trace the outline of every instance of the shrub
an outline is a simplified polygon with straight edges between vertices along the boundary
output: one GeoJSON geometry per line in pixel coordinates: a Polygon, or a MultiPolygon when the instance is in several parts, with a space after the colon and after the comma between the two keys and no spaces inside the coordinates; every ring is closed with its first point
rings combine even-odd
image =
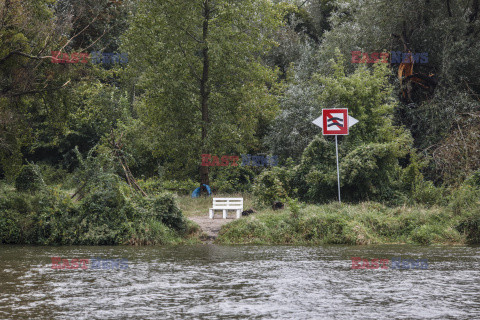
{"type": "Polygon", "coordinates": [[[160,193],[164,190],[162,185],[162,181],[160,179],[156,178],[149,178],[145,180],[140,179],[136,181],[139,185],[146,193],[151,195],[160,193]]]}
{"type": "Polygon", "coordinates": [[[378,203],[367,202],[360,205],[353,205],[332,203],[327,205],[310,205],[300,209],[300,213],[297,219],[293,219],[287,212],[279,213],[271,211],[251,217],[245,218],[222,227],[218,240],[221,243],[231,243],[296,244],[362,244],[412,242],[426,245],[434,243],[462,243],[465,237],[460,234],[458,230],[465,233],[470,243],[478,243],[480,235],[480,209],[469,215],[457,225],[457,220],[447,210],[404,207],[392,209],[378,203]]]}
{"type": "Polygon", "coordinates": [[[217,169],[213,172],[212,177],[213,184],[217,191],[223,193],[229,193],[250,192],[252,188],[253,181],[256,174],[252,169],[245,166],[239,166],[233,167],[221,167],[217,169]]]}
{"type": "Polygon", "coordinates": [[[445,204],[445,189],[442,187],[437,187],[430,181],[423,181],[418,184],[415,188],[413,192],[412,197],[415,203],[419,204],[423,204],[429,206],[445,204]]]}
{"type": "Polygon", "coordinates": [[[267,228],[264,222],[257,219],[246,218],[248,219],[239,219],[232,222],[222,227],[219,235],[222,243],[253,243],[255,244],[264,242],[270,228],[267,228]]]}
{"type": "Polygon", "coordinates": [[[477,188],[480,188],[480,170],[478,170],[475,172],[464,181],[464,185],[466,185],[477,188]]]}
{"type": "Polygon", "coordinates": [[[461,219],[456,227],[458,231],[465,234],[467,241],[471,244],[480,244],[480,206],[467,213],[462,219],[461,219]]]}
{"type": "Polygon", "coordinates": [[[0,243],[11,244],[21,243],[20,233],[21,235],[20,225],[18,220],[20,216],[13,210],[6,210],[1,207],[0,214],[0,243]]]}
{"type": "Polygon", "coordinates": [[[468,185],[464,185],[452,191],[448,200],[448,208],[456,215],[461,215],[466,209],[467,211],[471,208],[474,208],[480,205],[479,201],[480,197],[480,189],[475,188],[468,185]]]}
{"type": "Polygon", "coordinates": [[[253,187],[253,193],[256,198],[256,201],[261,205],[265,205],[270,206],[275,201],[279,201],[284,202],[288,199],[290,187],[290,182],[291,178],[288,172],[288,169],[275,167],[270,170],[265,170],[255,179],[255,183],[253,187]]]}
{"type": "Polygon", "coordinates": [[[152,208],[154,215],[155,219],[159,220],[167,226],[173,229],[182,233],[186,231],[186,223],[181,211],[177,206],[175,202],[174,195],[165,193],[155,197],[153,200],[153,204],[152,208]]]}
{"type": "Polygon", "coordinates": [[[59,168],[46,164],[40,164],[39,166],[39,170],[44,180],[47,185],[59,184],[63,183],[66,179],[68,175],[68,174],[67,170],[66,170],[59,168]]]}
{"type": "Polygon", "coordinates": [[[15,184],[17,191],[24,192],[34,192],[40,190],[45,184],[37,167],[33,164],[23,165],[18,176],[16,177],[15,184]]]}
{"type": "Polygon", "coordinates": [[[0,242],[9,243],[48,244],[57,243],[70,244],[74,242],[73,235],[69,230],[73,224],[71,218],[77,215],[74,205],[70,200],[68,194],[55,189],[48,188],[34,194],[30,193],[22,193],[11,190],[2,190],[0,196],[0,242]]]}
{"type": "Polygon", "coordinates": [[[423,224],[415,229],[412,233],[411,238],[414,242],[424,245],[428,245],[432,243],[436,242],[442,239],[443,237],[445,226],[440,225],[423,224]]]}
{"type": "Polygon", "coordinates": [[[120,190],[118,182],[114,179],[109,181],[105,181],[83,199],[80,205],[80,213],[78,217],[78,231],[80,243],[85,244],[103,245],[110,244],[116,244],[122,224],[127,221],[127,217],[126,213],[131,211],[127,205],[127,200],[120,190]]]}
{"type": "Polygon", "coordinates": [[[148,220],[139,223],[135,223],[130,221],[123,225],[123,231],[124,235],[123,238],[122,243],[126,244],[135,245],[161,245],[169,243],[173,243],[178,242],[179,239],[175,236],[174,232],[162,223],[153,219],[148,220]]]}

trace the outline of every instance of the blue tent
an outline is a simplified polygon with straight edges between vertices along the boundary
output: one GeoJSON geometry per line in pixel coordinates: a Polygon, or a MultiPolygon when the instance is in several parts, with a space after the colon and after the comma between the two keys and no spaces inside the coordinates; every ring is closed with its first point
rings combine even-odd
{"type": "MultiPolygon", "coordinates": [[[[200,196],[200,187],[196,188],[192,193],[192,197],[191,195],[192,198],[196,198],[200,196]]],[[[202,185],[207,189],[208,195],[211,195],[211,190],[209,186],[204,184],[202,185]]]]}

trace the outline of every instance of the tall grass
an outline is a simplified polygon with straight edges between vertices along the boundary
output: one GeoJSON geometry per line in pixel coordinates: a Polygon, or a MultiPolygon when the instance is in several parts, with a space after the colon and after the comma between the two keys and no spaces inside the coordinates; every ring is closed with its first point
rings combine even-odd
{"type": "Polygon", "coordinates": [[[325,205],[311,205],[301,208],[295,219],[289,211],[267,211],[235,221],[222,227],[217,242],[227,244],[347,244],[353,245],[383,243],[411,243],[427,245],[437,243],[450,244],[473,243],[479,240],[480,211],[472,207],[463,211],[464,215],[459,215],[445,207],[404,207],[390,208],[378,203],[368,202],[354,205],[332,203],[325,205]]]}

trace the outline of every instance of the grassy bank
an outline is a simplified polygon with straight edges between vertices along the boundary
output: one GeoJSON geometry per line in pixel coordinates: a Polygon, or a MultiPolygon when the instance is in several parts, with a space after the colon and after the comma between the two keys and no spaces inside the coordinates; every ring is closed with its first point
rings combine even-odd
{"type": "Polygon", "coordinates": [[[425,245],[438,243],[451,244],[480,243],[480,206],[478,202],[464,208],[452,206],[427,208],[421,207],[405,207],[389,208],[380,204],[371,202],[354,205],[332,203],[327,205],[311,205],[300,208],[294,213],[288,210],[278,211],[267,211],[237,220],[222,227],[217,243],[226,244],[347,244],[412,243],[425,245]]]}
{"type": "Polygon", "coordinates": [[[64,190],[51,186],[45,186],[35,192],[29,191],[22,192],[7,184],[0,185],[0,243],[9,244],[70,245],[109,245],[126,244],[133,245],[197,243],[200,232],[198,225],[184,218],[182,212],[177,206],[175,197],[168,193],[160,193],[146,197],[141,197],[129,195],[121,184],[113,182],[105,185],[98,185],[80,200],[72,200],[71,194],[64,190]]]}
{"type": "MultiPolygon", "coordinates": [[[[12,244],[73,245],[108,245],[119,244],[142,245],[158,245],[188,243],[198,243],[201,232],[198,226],[187,217],[202,215],[207,216],[212,203],[212,197],[203,197],[192,199],[189,195],[177,196],[165,192],[163,187],[148,189],[149,197],[134,195],[124,182],[112,175],[94,181],[84,192],[82,197],[72,197],[72,188],[64,189],[59,186],[42,184],[34,188],[24,188],[20,185],[0,184],[0,243],[12,244]]],[[[257,209],[254,197],[250,194],[218,194],[214,197],[244,197],[244,209],[254,208],[258,213],[233,221],[222,227],[217,242],[223,244],[373,244],[381,243],[450,244],[480,244],[480,188],[463,186],[433,198],[430,204],[394,207],[388,207],[378,203],[310,205],[291,203],[285,210],[257,209]]]]}

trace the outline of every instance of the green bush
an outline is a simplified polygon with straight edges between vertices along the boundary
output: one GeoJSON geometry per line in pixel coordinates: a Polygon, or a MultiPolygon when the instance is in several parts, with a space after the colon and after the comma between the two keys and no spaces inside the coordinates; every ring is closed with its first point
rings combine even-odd
{"type": "Polygon", "coordinates": [[[480,170],[478,170],[475,172],[464,181],[464,185],[466,185],[477,188],[480,188],[480,170]]]}
{"type": "Polygon", "coordinates": [[[179,243],[188,232],[195,232],[195,226],[188,226],[180,210],[177,206],[173,195],[165,193],[147,198],[136,197],[132,198],[125,196],[129,191],[125,183],[113,174],[104,174],[95,178],[97,185],[89,184],[88,190],[83,199],[74,203],[68,193],[55,188],[43,188],[38,192],[18,192],[7,185],[0,185],[0,243],[37,244],[78,244],[93,245],[136,244],[156,244],[179,243]]]}
{"type": "Polygon", "coordinates": [[[159,245],[177,243],[179,242],[179,239],[172,230],[162,223],[153,219],[148,220],[140,222],[141,223],[135,222],[135,223],[130,221],[125,223],[122,228],[123,237],[121,243],[133,245],[159,245]]]}
{"type": "Polygon", "coordinates": [[[39,167],[39,171],[44,180],[46,185],[62,184],[63,182],[67,180],[68,176],[68,174],[67,170],[66,170],[59,168],[46,164],[39,164],[38,167],[39,167]]]}
{"type": "Polygon", "coordinates": [[[464,215],[461,219],[456,227],[456,231],[457,230],[465,235],[468,243],[475,244],[480,244],[480,206],[476,206],[478,207],[469,212],[464,215]]]}
{"type": "Polygon", "coordinates": [[[295,174],[292,180],[292,184],[298,191],[298,195],[301,200],[316,203],[325,203],[334,199],[336,195],[337,185],[336,165],[335,148],[334,144],[330,143],[322,136],[316,136],[304,151],[301,162],[294,170],[295,174]]]}
{"type": "Polygon", "coordinates": [[[453,190],[450,195],[448,201],[448,209],[452,211],[456,215],[460,216],[464,211],[468,211],[472,208],[478,207],[480,205],[479,201],[480,197],[480,189],[472,187],[468,185],[465,185],[453,190]]]}
{"type": "Polygon", "coordinates": [[[427,206],[440,205],[446,205],[445,196],[445,188],[441,187],[437,187],[430,181],[421,181],[415,188],[412,193],[412,198],[416,204],[422,204],[427,206]]]}
{"type": "Polygon", "coordinates": [[[154,197],[129,199],[124,197],[122,193],[115,189],[100,189],[85,198],[82,202],[81,210],[82,214],[78,224],[79,226],[80,242],[86,244],[141,244],[158,244],[175,243],[180,241],[179,235],[186,235],[187,225],[182,213],[176,204],[172,194],[163,193],[154,197]]]}
{"type": "Polygon", "coordinates": [[[416,243],[424,245],[428,245],[432,243],[439,242],[443,237],[445,227],[442,225],[437,225],[425,224],[418,227],[412,232],[411,239],[416,243]]]}
{"type": "Polygon", "coordinates": [[[21,234],[21,229],[19,221],[20,215],[13,210],[6,210],[3,208],[0,209],[0,243],[11,244],[22,243],[21,234]]]}
{"type": "Polygon", "coordinates": [[[68,194],[52,188],[48,188],[34,194],[30,193],[23,193],[2,189],[0,196],[0,238],[2,243],[52,244],[57,243],[70,244],[74,242],[72,233],[68,230],[73,225],[72,218],[78,214],[68,194]]]}
{"type": "Polygon", "coordinates": [[[43,178],[42,178],[40,173],[37,167],[33,164],[23,165],[18,175],[15,180],[15,186],[17,191],[24,192],[34,192],[40,190],[42,186],[44,186],[43,178]]]}
{"type": "Polygon", "coordinates": [[[127,206],[127,200],[116,185],[109,186],[105,185],[98,188],[88,195],[83,199],[79,208],[80,212],[77,224],[77,232],[79,235],[79,243],[84,244],[98,245],[117,244],[122,224],[127,221],[127,212],[131,212],[127,206]]]}
{"type": "Polygon", "coordinates": [[[180,209],[176,206],[174,195],[165,193],[155,197],[153,200],[152,207],[155,219],[160,221],[167,226],[179,232],[184,233],[186,230],[186,222],[180,209]]]}
{"type": "Polygon", "coordinates": [[[214,186],[217,192],[222,193],[234,193],[249,192],[251,191],[253,182],[256,175],[253,169],[246,166],[229,166],[227,167],[223,167],[215,168],[212,174],[211,181],[212,179],[212,186],[214,186]]]}
{"type": "MultiPolygon", "coordinates": [[[[222,243],[232,244],[236,243],[253,244],[261,244],[266,242],[267,232],[272,230],[266,226],[264,222],[256,219],[239,219],[222,227],[219,234],[219,238],[222,243]]],[[[276,241],[272,241],[268,243],[279,243],[276,241]]],[[[283,241],[279,242],[283,244],[283,241]]]]}
{"type": "Polygon", "coordinates": [[[140,179],[136,181],[142,189],[148,194],[151,195],[160,193],[164,191],[161,180],[157,178],[149,178],[145,180],[140,179]]]}
{"type": "Polygon", "coordinates": [[[290,168],[273,167],[272,169],[263,171],[255,180],[255,183],[253,187],[253,194],[256,198],[256,202],[261,205],[271,206],[274,201],[286,202],[289,197],[295,195],[295,190],[291,190],[291,182],[293,178],[293,172],[290,168]]]}

